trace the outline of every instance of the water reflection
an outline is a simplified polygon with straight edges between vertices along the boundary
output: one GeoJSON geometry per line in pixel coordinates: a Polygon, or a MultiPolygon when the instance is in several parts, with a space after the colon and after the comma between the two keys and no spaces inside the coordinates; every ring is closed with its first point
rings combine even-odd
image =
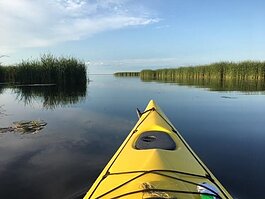
{"type": "Polygon", "coordinates": [[[0,83],[0,96],[2,94],[5,88],[5,85],[0,83]]]}
{"type": "Polygon", "coordinates": [[[232,79],[197,79],[191,78],[193,79],[179,78],[170,78],[166,77],[162,79],[161,78],[157,79],[151,78],[141,77],[142,82],[149,82],[151,81],[165,83],[176,83],[179,85],[184,85],[193,86],[201,88],[207,88],[211,91],[230,91],[251,92],[256,92],[265,91],[265,82],[261,80],[254,80],[232,79]]]}
{"type": "MultiPolygon", "coordinates": [[[[54,85],[23,85],[12,87],[11,86],[12,91],[16,94],[16,100],[20,101],[24,103],[24,105],[30,105],[34,103],[36,101],[40,101],[45,109],[54,109],[59,106],[62,106],[74,104],[78,103],[85,99],[87,87],[87,85],[85,84],[77,85],[58,86],[54,85]]],[[[6,88],[11,88],[9,87],[2,87],[4,86],[0,87],[0,95],[1,93],[6,88]]]]}
{"type": "MultiPolygon", "coordinates": [[[[43,129],[42,134],[29,134],[21,136],[14,134],[6,134],[0,138],[0,155],[1,159],[0,164],[0,186],[5,188],[0,190],[0,198],[17,198],[18,193],[20,198],[33,199],[37,198],[42,199],[53,199],[57,198],[74,199],[82,198],[114,153],[127,135],[132,125],[130,120],[111,114],[94,112],[87,108],[66,107],[55,111],[48,110],[48,111],[39,110],[38,115],[48,123],[47,128],[43,129]],[[49,113],[47,116],[44,112],[49,113]]],[[[15,106],[22,106],[20,104],[15,106]]]]}
{"type": "MultiPolygon", "coordinates": [[[[192,148],[214,174],[231,193],[235,198],[245,199],[250,198],[260,198],[263,194],[263,183],[265,176],[264,168],[265,160],[265,137],[264,133],[265,113],[265,95],[246,95],[236,92],[232,95],[226,95],[226,93],[210,92],[205,89],[194,89],[174,83],[164,83],[158,84],[146,83],[137,78],[115,78],[109,75],[96,75],[91,77],[91,81],[89,85],[89,98],[82,100],[85,96],[86,90],[78,94],[78,87],[72,89],[73,93],[51,88],[33,88],[26,94],[32,96],[32,103],[44,102],[45,98],[51,98],[47,89],[55,90],[53,94],[58,96],[54,100],[63,105],[58,98],[63,98],[60,93],[70,97],[76,95],[83,103],[78,102],[73,106],[63,106],[63,108],[49,109],[44,109],[40,106],[26,106],[22,103],[18,103],[18,93],[26,93],[21,87],[0,89],[3,93],[0,97],[0,111],[9,116],[0,116],[0,127],[6,127],[14,121],[42,119],[49,124],[38,134],[22,134],[10,133],[0,134],[0,198],[12,199],[17,197],[30,199],[37,198],[41,199],[74,198],[86,192],[123,141],[137,120],[135,108],[143,109],[150,99],[156,100],[192,148]],[[235,100],[227,100],[228,97],[235,100]]],[[[65,104],[70,104],[66,100],[65,104]]]]}

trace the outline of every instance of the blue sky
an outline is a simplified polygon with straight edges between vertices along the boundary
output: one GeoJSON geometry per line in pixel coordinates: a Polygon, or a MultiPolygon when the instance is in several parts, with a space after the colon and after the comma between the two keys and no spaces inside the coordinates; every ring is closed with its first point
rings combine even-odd
{"type": "Polygon", "coordinates": [[[110,73],[116,71],[140,70],[144,68],[172,67],[203,64],[214,62],[223,61],[265,60],[265,1],[213,0],[45,0],[0,0],[0,55],[8,55],[8,57],[1,58],[0,61],[5,64],[17,63],[23,59],[37,58],[40,54],[49,53],[66,56],[70,55],[81,59],[89,63],[89,69],[91,73],[110,73]]]}

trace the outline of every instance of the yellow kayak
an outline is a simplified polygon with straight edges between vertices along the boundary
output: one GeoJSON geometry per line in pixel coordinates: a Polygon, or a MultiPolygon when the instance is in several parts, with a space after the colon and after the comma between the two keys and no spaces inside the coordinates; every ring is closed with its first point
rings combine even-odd
{"type": "Polygon", "coordinates": [[[232,198],[221,184],[192,150],[155,102],[151,100],[143,113],[140,114],[139,120],[128,136],[101,173],[83,199],[105,198],[108,199],[120,198],[125,199],[211,199],[224,198],[228,199],[232,198]]]}

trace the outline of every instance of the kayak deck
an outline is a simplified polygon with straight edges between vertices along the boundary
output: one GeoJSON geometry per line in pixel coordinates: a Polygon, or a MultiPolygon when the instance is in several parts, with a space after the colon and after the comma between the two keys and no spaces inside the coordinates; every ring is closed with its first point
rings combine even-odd
{"type": "Polygon", "coordinates": [[[192,198],[196,199],[203,198],[232,198],[224,188],[192,150],[173,126],[165,115],[152,99],[133,129],[92,186],[84,198],[126,198],[130,199],[133,198],[158,199],[167,198],[171,199],[176,198],[192,198]],[[198,187],[206,190],[204,196],[198,191],[198,187]],[[215,189],[209,189],[209,186],[204,186],[204,184],[215,187],[215,189]]]}

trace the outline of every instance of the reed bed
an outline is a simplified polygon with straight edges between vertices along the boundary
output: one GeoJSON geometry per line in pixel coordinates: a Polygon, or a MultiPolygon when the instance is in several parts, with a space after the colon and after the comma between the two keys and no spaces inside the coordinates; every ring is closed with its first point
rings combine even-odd
{"type": "Polygon", "coordinates": [[[185,67],[165,69],[151,70],[142,70],[140,73],[140,77],[144,79],[155,79],[160,80],[170,79],[172,80],[181,78],[190,79],[218,79],[223,80],[227,79],[248,80],[265,80],[265,62],[260,62],[247,61],[243,62],[236,63],[230,62],[223,62],[215,63],[208,65],[203,65],[192,67],[185,67]]]}
{"type": "Polygon", "coordinates": [[[140,76],[140,72],[118,72],[113,74],[115,75],[113,76],[120,77],[136,77],[140,76]]]}
{"type": "Polygon", "coordinates": [[[205,65],[185,67],[163,69],[153,70],[143,70],[138,73],[130,72],[121,72],[113,74],[116,76],[140,76],[141,80],[147,82],[153,81],[167,83],[174,83],[193,86],[209,88],[212,90],[227,91],[265,91],[265,62],[245,61],[236,63],[234,62],[222,62],[205,65]]]}
{"type": "Polygon", "coordinates": [[[86,68],[85,63],[72,57],[60,57],[58,58],[52,55],[48,54],[46,55],[42,55],[39,60],[25,60],[15,66],[8,66],[6,67],[0,66],[0,82],[16,83],[23,84],[50,84],[50,83],[58,85],[66,85],[83,84],[87,82],[86,68]]]}

